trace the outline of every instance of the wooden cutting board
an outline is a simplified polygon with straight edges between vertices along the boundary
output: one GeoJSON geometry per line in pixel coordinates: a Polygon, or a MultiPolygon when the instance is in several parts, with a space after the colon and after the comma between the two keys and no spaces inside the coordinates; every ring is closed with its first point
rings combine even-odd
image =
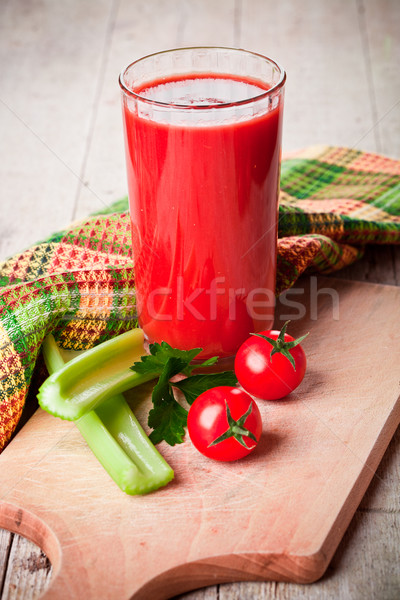
{"type": "MultiPolygon", "coordinates": [[[[145,497],[127,497],[114,484],[89,451],[73,423],[64,422],[38,410],[0,457],[0,526],[26,536],[43,548],[54,566],[53,582],[43,599],[165,599],[184,591],[219,582],[246,580],[273,580],[311,582],[322,576],[363,495],[400,420],[400,347],[398,329],[400,314],[400,288],[314,277],[306,279],[286,296],[278,310],[277,325],[292,317],[290,332],[296,335],[311,331],[303,345],[308,357],[308,371],[300,388],[283,402],[258,401],[265,429],[257,452],[238,463],[216,463],[201,456],[188,441],[173,448],[161,445],[160,449],[175,471],[175,480],[166,487],[145,497]]],[[[151,383],[129,394],[139,419],[145,422],[151,388],[151,383]]]]}

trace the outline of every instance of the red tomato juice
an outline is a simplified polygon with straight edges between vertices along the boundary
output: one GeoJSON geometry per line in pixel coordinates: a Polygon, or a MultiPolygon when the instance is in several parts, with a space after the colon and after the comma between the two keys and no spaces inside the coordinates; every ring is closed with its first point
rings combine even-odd
{"type": "MultiPolygon", "coordinates": [[[[249,334],[272,326],[276,263],[277,213],[282,113],[282,102],[278,101],[266,111],[237,120],[223,120],[223,108],[215,107],[221,116],[221,121],[198,120],[193,123],[193,112],[203,108],[192,108],[186,122],[170,122],[140,109],[137,102],[124,101],[124,123],[127,163],[128,183],[139,322],[149,342],[166,341],[174,347],[185,349],[197,347],[203,348],[202,356],[232,356],[249,334]]],[[[133,91],[140,95],[159,98],[178,103],[203,103],[216,105],[231,102],[231,93],[238,86],[251,85],[250,94],[254,94],[254,82],[227,76],[194,75],[155,81],[133,91]],[[210,89],[217,90],[219,94],[210,96],[210,89]],[[178,99],[173,98],[175,86],[178,99]]],[[[257,95],[267,91],[257,83],[257,95]]]]}

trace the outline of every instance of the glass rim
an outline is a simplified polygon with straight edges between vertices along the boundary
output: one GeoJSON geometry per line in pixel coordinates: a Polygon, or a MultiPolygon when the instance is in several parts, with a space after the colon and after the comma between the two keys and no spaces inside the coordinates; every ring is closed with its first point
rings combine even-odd
{"type": "Polygon", "coordinates": [[[123,68],[119,76],[119,84],[122,91],[135,99],[149,104],[155,106],[166,108],[173,108],[183,110],[202,110],[219,109],[252,103],[258,101],[271,95],[284,86],[286,79],[286,72],[276,61],[262,54],[239,48],[219,46],[190,46],[188,47],[174,48],[152,53],[135,60],[123,68]],[[149,58],[182,50],[184,51],[191,50],[225,50],[237,52],[255,56],[267,61],[276,67],[280,73],[280,77],[277,83],[267,90],[250,98],[230,102],[214,104],[182,104],[171,102],[164,102],[146,97],[130,89],[124,80],[125,76],[130,68],[139,63],[149,58]]]}

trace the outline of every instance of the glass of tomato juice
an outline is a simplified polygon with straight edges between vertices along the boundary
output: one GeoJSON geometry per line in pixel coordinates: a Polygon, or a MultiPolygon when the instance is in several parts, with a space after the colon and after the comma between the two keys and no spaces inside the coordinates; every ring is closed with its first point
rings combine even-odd
{"type": "Polygon", "coordinates": [[[201,358],[217,355],[224,357],[233,356],[248,334],[272,327],[274,317],[278,202],[285,72],[275,61],[255,53],[231,48],[196,47],[169,50],[141,58],[124,69],[120,76],[122,98],[127,172],[138,316],[146,338],[151,343],[165,341],[179,349],[202,348],[201,358]]]}

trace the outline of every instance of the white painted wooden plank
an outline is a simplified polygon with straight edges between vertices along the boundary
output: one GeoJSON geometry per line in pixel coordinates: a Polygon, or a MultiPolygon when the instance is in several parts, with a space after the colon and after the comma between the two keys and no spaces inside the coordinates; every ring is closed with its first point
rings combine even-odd
{"type": "Polygon", "coordinates": [[[376,150],[374,135],[370,131],[373,124],[370,106],[369,92],[356,4],[355,0],[339,0],[335,2],[322,2],[318,0],[304,0],[300,2],[278,2],[271,0],[243,0],[241,33],[240,42],[242,46],[268,55],[280,62],[287,72],[283,138],[283,150],[288,151],[319,143],[361,148],[372,151],[376,150]],[[357,144],[362,136],[362,143],[357,144]]]}
{"type": "Polygon", "coordinates": [[[238,3],[233,0],[220,0],[216,3],[215,0],[182,0],[180,12],[180,19],[178,32],[178,36],[176,42],[176,46],[199,46],[206,45],[227,46],[231,47],[236,45],[235,34],[235,19],[240,16],[236,14],[238,3]]]}
{"type": "Polygon", "coordinates": [[[167,2],[160,0],[150,0],[146,2],[135,2],[123,0],[119,6],[116,14],[109,51],[105,63],[104,83],[99,98],[99,106],[84,177],[89,187],[81,186],[76,216],[82,217],[127,194],[126,173],[118,76],[123,67],[135,60],[150,53],[180,46],[195,45],[234,45],[235,0],[220,0],[217,4],[211,0],[174,0],[167,2]]]}
{"type": "Polygon", "coordinates": [[[368,46],[371,74],[376,112],[375,116],[379,147],[378,151],[395,158],[400,158],[400,66],[400,3],[396,0],[359,0],[362,17],[365,21],[366,31],[366,42],[368,46]]]}
{"type": "Polygon", "coordinates": [[[71,219],[95,99],[93,91],[98,78],[102,46],[110,10],[111,0],[100,0],[94,5],[91,1],[77,2],[73,0],[55,3],[51,0],[10,0],[2,9],[0,26],[0,151],[2,159],[0,163],[1,196],[0,213],[0,260],[47,236],[55,230],[64,228],[71,219]]]}
{"type": "MultiPolygon", "coordinates": [[[[200,589],[189,593],[180,595],[173,598],[172,600],[219,600],[219,586],[208,586],[210,587],[200,589]]],[[[254,596],[253,600],[258,600],[258,596],[254,596]]]]}
{"type": "Polygon", "coordinates": [[[120,93],[118,78],[120,71],[129,63],[147,54],[176,45],[180,18],[180,1],[166,2],[162,0],[150,0],[145,2],[128,0],[123,0],[118,5],[107,57],[104,66],[104,82],[98,98],[98,110],[84,177],[90,189],[80,185],[79,198],[76,214],[78,218],[83,217],[92,212],[101,210],[103,206],[126,195],[127,191],[120,93]],[[95,196],[91,190],[97,191],[95,196]]]}
{"type": "Polygon", "coordinates": [[[12,540],[14,536],[11,532],[1,529],[0,530],[0,597],[2,596],[2,592],[5,575],[7,568],[9,556],[12,540]]]}
{"type": "Polygon", "coordinates": [[[393,285],[400,285],[400,246],[391,246],[384,245],[380,246],[368,246],[365,251],[363,258],[353,265],[338,272],[337,276],[341,278],[393,285]]]}
{"type": "Polygon", "coordinates": [[[4,580],[2,600],[36,600],[49,584],[50,578],[50,565],[48,560],[35,544],[24,538],[16,535],[13,539],[9,556],[8,567],[4,580]]]}

